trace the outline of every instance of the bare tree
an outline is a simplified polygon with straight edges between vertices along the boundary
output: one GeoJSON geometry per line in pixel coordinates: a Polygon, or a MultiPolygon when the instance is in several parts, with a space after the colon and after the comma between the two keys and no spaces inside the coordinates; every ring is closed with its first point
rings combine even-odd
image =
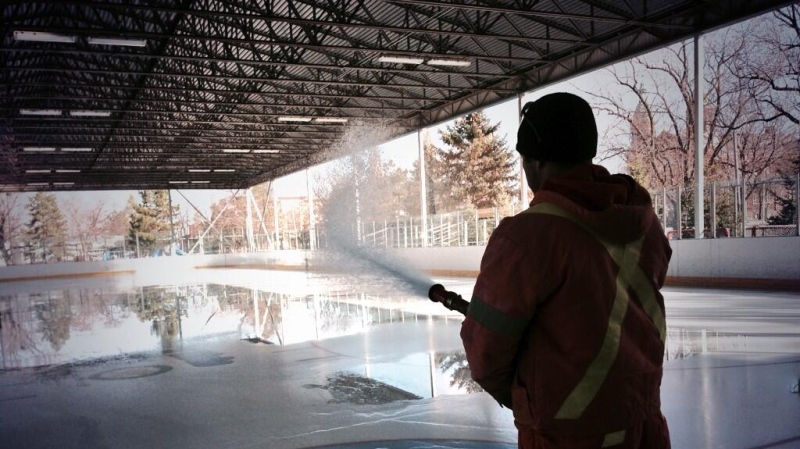
{"type": "Polygon", "coordinates": [[[105,201],[99,201],[94,204],[85,207],[77,201],[73,199],[66,199],[64,207],[70,228],[69,231],[70,235],[78,236],[80,244],[80,255],[85,259],[92,245],[104,233],[106,222],[109,216],[106,212],[106,205],[105,201]]]}
{"type": "MultiPolygon", "coordinates": [[[[693,51],[691,42],[684,42],[612,67],[608,70],[616,84],[597,93],[586,92],[600,102],[597,107],[618,120],[607,137],[611,142],[608,153],[622,158],[629,173],[650,188],[693,184],[695,179],[693,51]]],[[[703,75],[706,87],[703,100],[704,107],[705,169],[709,180],[735,179],[734,168],[738,166],[748,181],[770,174],[777,168],[789,163],[793,131],[785,128],[785,122],[773,122],[764,116],[756,98],[764,92],[752,89],[743,63],[755,53],[771,51],[756,46],[752,36],[765,29],[759,21],[753,21],[705,36],[703,40],[705,58],[703,75]]]]}
{"type": "Polygon", "coordinates": [[[752,35],[753,49],[762,49],[766,51],[751,51],[748,58],[740,62],[740,69],[743,75],[743,80],[758,102],[760,120],[769,121],[784,119],[796,125],[800,125],[800,7],[796,4],[775,12],[771,16],[761,19],[759,33],[752,35]]]}

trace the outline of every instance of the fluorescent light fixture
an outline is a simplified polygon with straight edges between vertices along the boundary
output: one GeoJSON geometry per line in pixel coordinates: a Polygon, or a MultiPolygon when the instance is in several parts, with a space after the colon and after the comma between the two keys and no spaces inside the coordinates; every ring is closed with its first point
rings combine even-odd
{"type": "Polygon", "coordinates": [[[379,62],[388,63],[414,64],[422,64],[425,59],[417,57],[399,56],[391,56],[385,55],[379,57],[378,60],[379,62]]]}
{"type": "Polygon", "coordinates": [[[270,153],[272,154],[281,152],[279,151],[281,150],[273,149],[257,149],[252,151],[255,153],[259,153],[262,154],[266,153],[270,153]]]}
{"type": "Polygon", "coordinates": [[[108,111],[84,110],[70,110],[69,115],[75,117],[109,117],[112,112],[108,111]]]}
{"type": "Polygon", "coordinates": [[[200,181],[191,181],[192,184],[207,184],[211,182],[207,180],[202,180],[200,181]]]}
{"type": "Polygon", "coordinates": [[[345,123],[349,120],[348,119],[343,117],[320,117],[313,120],[317,123],[345,123]]]}
{"type": "Polygon", "coordinates": [[[439,66],[462,67],[466,67],[471,65],[471,61],[466,59],[453,59],[437,58],[427,60],[426,64],[430,65],[439,66]]]}
{"type": "Polygon", "coordinates": [[[27,31],[14,31],[13,37],[17,41],[49,42],[54,43],[76,43],[76,36],[63,35],[54,33],[27,31]]]}
{"type": "Polygon", "coordinates": [[[278,121],[281,122],[301,122],[306,123],[311,121],[313,117],[291,116],[281,116],[283,117],[278,117],[278,121]]]}
{"type": "Polygon", "coordinates": [[[146,47],[147,41],[143,39],[112,38],[89,37],[87,40],[88,44],[99,45],[117,46],[138,47],[146,47]]]}
{"type": "Polygon", "coordinates": [[[189,182],[187,181],[171,181],[173,180],[169,181],[169,184],[186,184],[189,182]]]}
{"type": "Polygon", "coordinates": [[[25,152],[54,152],[56,149],[53,147],[24,147],[23,150],[25,152]]]}
{"type": "Polygon", "coordinates": [[[92,148],[88,148],[78,147],[77,148],[73,147],[65,147],[60,149],[63,152],[92,152],[93,150],[92,148]]]}
{"type": "Polygon", "coordinates": [[[49,183],[47,182],[30,182],[32,183],[27,183],[27,185],[32,186],[49,186],[49,183]]]}
{"type": "Polygon", "coordinates": [[[69,186],[74,185],[74,182],[54,182],[53,185],[56,186],[69,186]]]}
{"type": "Polygon", "coordinates": [[[57,168],[56,173],[80,173],[81,171],[82,170],[70,169],[58,169],[57,168]]]}
{"type": "Polygon", "coordinates": [[[188,172],[199,173],[207,173],[212,171],[209,169],[189,169],[188,172]]]}
{"type": "Polygon", "coordinates": [[[47,116],[59,116],[62,114],[62,110],[56,109],[20,109],[20,114],[23,115],[47,116]]]}
{"type": "Polygon", "coordinates": [[[47,173],[51,173],[51,170],[47,169],[29,169],[31,170],[26,170],[26,173],[29,174],[36,174],[47,173]]]}
{"type": "Polygon", "coordinates": [[[224,172],[226,173],[235,172],[235,169],[215,169],[214,172],[222,173],[224,172]]]}
{"type": "Polygon", "coordinates": [[[226,153],[247,153],[251,150],[243,149],[223,149],[222,151],[226,153]]]}

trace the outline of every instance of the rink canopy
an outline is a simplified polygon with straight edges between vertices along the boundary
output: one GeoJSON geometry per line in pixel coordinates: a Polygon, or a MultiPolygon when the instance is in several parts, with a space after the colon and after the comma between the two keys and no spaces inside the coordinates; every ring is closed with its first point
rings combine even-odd
{"type": "Polygon", "coordinates": [[[362,142],[378,144],[614,62],[787,5],[789,1],[555,0],[498,1],[494,0],[284,0],[252,2],[229,0],[43,0],[5,2],[2,8],[2,78],[0,191],[196,188],[229,189],[248,187],[328,160],[362,142]]]}

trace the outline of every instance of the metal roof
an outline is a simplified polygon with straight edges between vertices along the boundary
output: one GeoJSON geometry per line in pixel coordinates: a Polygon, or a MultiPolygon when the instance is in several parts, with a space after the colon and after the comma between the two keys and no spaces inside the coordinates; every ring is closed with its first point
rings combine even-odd
{"type": "Polygon", "coordinates": [[[0,191],[196,188],[243,188],[290,173],[333,157],[344,142],[370,137],[381,142],[558,81],[747,17],[793,3],[789,1],[747,0],[707,1],[627,0],[263,0],[44,0],[3,2],[2,17],[0,128],[0,191]],[[382,62],[386,56],[418,59],[414,63],[382,62]],[[436,65],[438,60],[467,66],[436,65]]]}

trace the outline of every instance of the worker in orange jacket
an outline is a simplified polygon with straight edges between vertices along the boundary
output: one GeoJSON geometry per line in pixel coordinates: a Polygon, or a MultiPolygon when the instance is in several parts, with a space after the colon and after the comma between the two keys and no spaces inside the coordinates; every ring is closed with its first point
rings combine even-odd
{"type": "Polygon", "coordinates": [[[517,145],[529,185],[535,195],[530,208],[502,221],[489,240],[461,335],[473,378],[502,405],[513,409],[520,448],[636,448],[661,449],[670,447],[669,430],[660,409],[660,389],[666,329],[663,297],[660,293],[672,253],[645,189],[627,175],[610,175],[607,170],[590,162],[596,153],[597,131],[591,107],[582,99],[570,93],[555,93],[524,106],[517,145]]]}

